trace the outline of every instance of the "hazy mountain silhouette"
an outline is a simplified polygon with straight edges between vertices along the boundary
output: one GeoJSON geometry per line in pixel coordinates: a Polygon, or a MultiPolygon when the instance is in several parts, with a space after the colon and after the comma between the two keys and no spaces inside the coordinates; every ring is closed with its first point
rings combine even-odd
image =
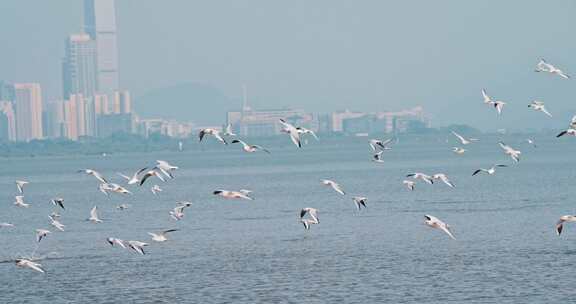
{"type": "Polygon", "coordinates": [[[232,100],[217,88],[195,83],[183,83],[172,86],[150,90],[143,95],[136,98],[134,102],[135,112],[139,114],[141,118],[154,118],[175,119],[179,121],[191,121],[201,125],[220,125],[225,123],[226,115],[226,111],[235,110],[240,108],[239,101],[232,100]]]}

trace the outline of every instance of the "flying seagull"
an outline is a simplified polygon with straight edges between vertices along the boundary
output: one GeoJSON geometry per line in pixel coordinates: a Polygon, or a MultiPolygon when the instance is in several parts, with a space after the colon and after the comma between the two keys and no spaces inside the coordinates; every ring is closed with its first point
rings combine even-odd
{"type": "Polygon", "coordinates": [[[65,209],[64,204],[63,205],[64,199],[62,198],[55,198],[51,200],[51,202],[54,206],[58,206],[63,209],[65,209]]]}
{"type": "Polygon", "coordinates": [[[15,183],[17,187],[18,192],[21,194],[25,193],[24,192],[24,186],[29,183],[28,181],[20,180],[16,180],[15,183]]]}
{"type": "Polygon", "coordinates": [[[89,216],[88,221],[92,222],[93,223],[100,223],[103,221],[99,218],[98,213],[97,206],[95,206],[91,209],[90,214],[90,218],[89,216]]]}
{"type": "Polygon", "coordinates": [[[171,217],[172,218],[177,221],[180,220],[184,217],[184,209],[187,207],[189,207],[193,204],[189,202],[177,202],[177,206],[171,211],[169,213],[171,217]]]}
{"type": "Polygon", "coordinates": [[[19,195],[17,196],[15,196],[15,200],[14,205],[19,206],[17,207],[22,207],[27,208],[31,205],[29,204],[24,202],[23,196],[19,195]]]}
{"type": "Polygon", "coordinates": [[[409,190],[413,191],[415,187],[415,182],[413,181],[408,180],[404,180],[403,183],[409,190]]]}
{"type": "Polygon", "coordinates": [[[500,114],[501,114],[503,107],[506,103],[502,101],[494,100],[489,96],[487,94],[485,90],[486,89],[482,89],[482,94],[484,99],[484,103],[495,107],[499,115],[500,114]]]}
{"type": "Polygon", "coordinates": [[[453,147],[452,150],[455,154],[461,155],[465,153],[467,150],[463,148],[459,147],[453,147]]]}
{"type": "Polygon", "coordinates": [[[521,152],[518,150],[516,150],[502,142],[499,142],[500,147],[504,150],[504,153],[510,156],[516,163],[519,162],[521,152]]]}
{"type": "Polygon", "coordinates": [[[555,227],[556,229],[557,234],[560,235],[563,229],[563,226],[564,222],[576,222],[576,216],[572,215],[563,215],[565,216],[561,216],[555,227]]]}
{"type": "Polygon", "coordinates": [[[361,210],[361,206],[362,207],[366,208],[367,198],[365,197],[354,197],[352,199],[356,206],[359,211],[361,210]]]}
{"type": "Polygon", "coordinates": [[[50,230],[42,229],[36,229],[36,234],[37,242],[39,242],[45,237],[52,232],[48,231],[50,230]]]}
{"type": "Polygon", "coordinates": [[[472,175],[473,176],[481,172],[488,173],[486,174],[493,175],[495,172],[497,167],[507,167],[507,165],[497,164],[488,169],[481,168],[475,171],[474,172],[472,175]]]}
{"type": "Polygon", "coordinates": [[[139,180],[139,175],[143,172],[149,168],[145,167],[136,172],[131,176],[127,176],[121,173],[116,173],[120,176],[127,180],[127,184],[129,184],[130,185],[139,183],[140,179],[139,180]]]}
{"type": "Polygon", "coordinates": [[[156,164],[155,168],[159,169],[160,171],[168,177],[170,178],[174,178],[173,174],[171,172],[176,170],[180,168],[171,164],[166,161],[161,160],[157,160],[157,164],[156,164]]]}
{"type": "Polygon", "coordinates": [[[319,224],[318,214],[317,216],[318,209],[308,207],[306,208],[301,209],[300,214],[300,221],[304,226],[306,230],[309,230],[311,225],[314,224],[319,224]],[[305,214],[309,214],[310,218],[304,218],[305,214]]]}
{"type": "Polygon", "coordinates": [[[561,132],[556,136],[557,138],[565,135],[576,136],[576,114],[571,120],[569,128],[561,132]]]}
{"type": "Polygon", "coordinates": [[[377,152],[374,152],[376,153],[372,155],[372,161],[375,162],[379,163],[383,163],[385,161],[382,158],[383,152],[385,151],[381,151],[377,152]]]}
{"type": "Polygon", "coordinates": [[[549,116],[549,117],[553,117],[552,116],[547,110],[543,102],[537,100],[533,100],[528,106],[530,108],[531,108],[536,111],[540,111],[549,116]]]}
{"type": "Polygon", "coordinates": [[[417,172],[413,173],[411,173],[405,176],[407,177],[411,177],[414,179],[420,179],[424,181],[429,184],[433,184],[433,178],[430,176],[423,173],[417,172]]]}
{"type": "Polygon", "coordinates": [[[287,133],[288,133],[292,141],[297,147],[301,148],[302,146],[301,140],[300,137],[300,133],[296,127],[291,124],[286,122],[284,119],[279,120],[282,125],[282,130],[287,133]]]}
{"type": "Polygon", "coordinates": [[[38,272],[45,273],[45,270],[43,269],[41,264],[34,262],[28,259],[19,258],[21,259],[15,259],[16,266],[20,267],[24,267],[29,268],[38,272]]]}
{"type": "Polygon", "coordinates": [[[339,184],[331,180],[324,179],[326,180],[322,180],[322,184],[328,186],[332,187],[333,190],[342,195],[345,195],[345,193],[342,188],[339,184]]]}
{"type": "Polygon", "coordinates": [[[214,195],[217,195],[227,199],[240,199],[253,200],[253,198],[249,196],[247,192],[245,191],[235,191],[223,190],[219,189],[219,190],[212,191],[214,195]]]}
{"type": "Polygon", "coordinates": [[[149,170],[143,175],[140,181],[139,185],[142,186],[149,177],[154,176],[155,176],[164,182],[165,180],[159,172],[155,170],[149,170]]]}
{"type": "Polygon", "coordinates": [[[233,137],[233,136],[237,136],[234,132],[233,134],[232,127],[232,126],[229,122],[226,127],[224,132],[223,135],[233,137]]]}
{"type": "Polygon", "coordinates": [[[389,143],[390,145],[392,141],[392,139],[382,140],[375,139],[371,139],[369,142],[369,144],[373,151],[375,152],[379,150],[391,150],[391,147],[389,147],[389,143]]]}
{"type": "Polygon", "coordinates": [[[566,74],[561,70],[557,68],[553,65],[548,63],[543,59],[540,59],[535,70],[535,72],[546,72],[551,74],[555,74],[563,78],[568,79],[570,78],[570,76],[566,74]]]}
{"type": "Polygon", "coordinates": [[[92,169],[84,169],[77,172],[81,173],[85,173],[85,174],[94,176],[97,179],[102,183],[108,183],[106,179],[103,176],[103,175],[96,171],[92,169]]]}
{"type": "Polygon", "coordinates": [[[434,179],[438,179],[440,180],[447,185],[452,188],[454,188],[455,187],[453,183],[450,181],[446,175],[442,173],[437,173],[439,174],[435,174],[431,177],[434,179]]]}
{"type": "Polygon", "coordinates": [[[123,240],[116,238],[112,237],[108,237],[110,238],[107,238],[107,242],[112,246],[117,245],[123,248],[127,248],[125,242],[123,240]]]}
{"type": "Polygon", "coordinates": [[[60,231],[64,231],[65,225],[60,222],[55,218],[51,216],[49,216],[50,220],[51,220],[50,224],[54,227],[60,231]]]}
{"type": "Polygon", "coordinates": [[[148,246],[148,243],[146,243],[138,241],[127,241],[128,247],[138,253],[142,255],[145,255],[145,251],[144,251],[143,247],[148,246]]]}
{"type": "Polygon", "coordinates": [[[467,145],[473,142],[473,141],[477,141],[477,139],[472,139],[474,138],[467,139],[462,136],[454,131],[451,131],[452,134],[458,138],[462,145],[467,145]]]}
{"type": "Polygon", "coordinates": [[[148,233],[152,238],[153,241],[160,242],[164,242],[168,240],[166,236],[167,233],[172,232],[178,231],[178,229],[168,229],[170,230],[165,230],[158,233],[154,233],[148,232],[148,233]]]}
{"type": "Polygon", "coordinates": [[[263,151],[269,154],[270,154],[270,151],[263,147],[258,145],[249,145],[246,143],[244,141],[235,139],[235,140],[232,141],[232,143],[241,143],[245,152],[249,152],[249,153],[258,151],[259,150],[263,151]]]}
{"type": "Polygon", "coordinates": [[[203,128],[205,129],[201,129],[198,136],[199,136],[199,142],[201,142],[206,135],[210,135],[214,136],[217,140],[226,145],[227,143],[222,136],[221,137],[220,131],[217,130],[212,128],[203,128]]]}
{"type": "Polygon", "coordinates": [[[438,229],[443,231],[451,237],[449,238],[455,239],[455,238],[450,230],[450,226],[439,219],[433,216],[429,215],[425,215],[425,224],[433,228],[438,229]]]}

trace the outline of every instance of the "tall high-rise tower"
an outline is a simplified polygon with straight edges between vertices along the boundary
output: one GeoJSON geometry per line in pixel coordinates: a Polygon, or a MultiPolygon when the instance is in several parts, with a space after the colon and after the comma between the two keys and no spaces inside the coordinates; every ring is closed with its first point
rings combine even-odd
{"type": "Polygon", "coordinates": [[[84,30],[89,34],[92,39],[96,40],[97,49],[98,88],[100,93],[110,94],[119,88],[118,65],[117,35],[116,31],[115,0],[84,0],[84,30]]]}
{"type": "Polygon", "coordinates": [[[73,94],[81,94],[84,96],[93,96],[98,90],[97,50],[96,43],[88,34],[76,34],[69,36],[66,42],[65,56],[63,62],[63,84],[64,98],[67,99],[73,94]]]}
{"type": "Polygon", "coordinates": [[[42,112],[42,102],[41,89],[39,83],[14,83],[15,97],[16,131],[16,139],[19,141],[29,141],[33,139],[42,139],[43,135],[42,112]]]}

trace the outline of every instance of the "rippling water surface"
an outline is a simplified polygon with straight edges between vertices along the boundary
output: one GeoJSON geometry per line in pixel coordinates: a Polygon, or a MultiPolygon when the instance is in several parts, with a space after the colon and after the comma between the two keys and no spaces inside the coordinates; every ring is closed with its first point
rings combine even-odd
{"type": "Polygon", "coordinates": [[[554,224],[560,215],[575,214],[576,144],[570,139],[536,138],[540,146],[534,148],[523,142],[523,138],[505,138],[508,144],[523,151],[521,163],[514,166],[496,144],[498,139],[490,137],[470,146],[466,155],[456,157],[443,136],[440,141],[414,138],[402,140],[385,154],[385,164],[371,163],[367,139],[347,138],[312,142],[299,151],[287,142],[271,143],[272,155],[242,153],[234,147],[215,146],[178,153],[112,154],[106,157],[80,156],[2,159],[0,222],[13,222],[17,227],[0,230],[0,292],[3,303],[330,303],[559,303],[575,297],[576,226],[568,225],[560,238],[554,233],[554,224]],[[95,178],[76,173],[80,168],[94,168],[117,182],[122,182],[115,172],[129,173],[157,159],[164,159],[180,166],[175,179],[164,183],[155,180],[165,191],[154,197],[147,186],[130,188],[136,194],[128,197],[114,196],[110,200],[99,192],[95,178]],[[105,240],[110,235],[126,240],[150,241],[147,232],[177,228],[167,243],[151,243],[145,256],[109,246],[105,240]],[[47,273],[43,274],[15,267],[11,259],[32,253],[36,245],[34,231],[37,227],[54,230],[40,245],[34,255],[47,257],[41,261],[47,273]],[[457,186],[453,190],[442,184],[429,185],[418,183],[413,193],[402,186],[403,175],[414,171],[447,174],[457,186]],[[49,224],[48,214],[54,209],[48,200],[57,196],[64,197],[66,210],[61,212],[66,232],[56,232],[49,224]],[[253,189],[255,201],[226,201],[212,195],[214,189],[243,189],[253,189]],[[457,241],[423,225],[423,214],[435,215],[453,226],[457,241]],[[321,223],[306,232],[298,221],[298,212],[303,207],[318,208],[321,223]],[[24,198],[33,205],[28,210],[12,206],[16,179],[29,179],[24,198]],[[167,214],[179,199],[193,202],[182,221],[174,222],[167,214]],[[470,176],[474,170],[496,163],[511,164],[493,176],[470,176]],[[324,177],[338,181],[348,193],[344,198],[319,183],[324,177]],[[368,196],[368,208],[358,213],[351,199],[355,195],[368,196]],[[95,225],[85,221],[94,205],[99,207],[103,223],[95,225]],[[119,211],[115,207],[122,203],[131,204],[131,209],[119,211]]]}

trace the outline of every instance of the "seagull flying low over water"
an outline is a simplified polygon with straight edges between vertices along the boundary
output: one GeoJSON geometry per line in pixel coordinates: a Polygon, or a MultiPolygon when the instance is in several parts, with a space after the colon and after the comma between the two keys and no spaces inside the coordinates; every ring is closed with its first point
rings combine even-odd
{"type": "Polygon", "coordinates": [[[569,128],[561,132],[556,136],[557,138],[565,135],[576,136],[576,114],[571,120],[569,128]]]}
{"type": "Polygon", "coordinates": [[[108,196],[110,194],[107,192],[112,192],[122,194],[132,194],[130,191],[123,187],[117,184],[113,183],[105,183],[99,185],[99,190],[103,193],[108,196]]]}
{"type": "Polygon", "coordinates": [[[100,223],[103,221],[99,218],[98,213],[97,206],[95,206],[91,209],[90,214],[90,218],[89,216],[88,221],[92,222],[93,223],[100,223]]]}
{"type": "Polygon", "coordinates": [[[166,161],[161,160],[157,160],[157,164],[156,164],[155,168],[159,170],[165,175],[170,178],[174,178],[173,174],[171,172],[176,170],[180,168],[171,164],[166,161]]]}
{"type": "Polygon", "coordinates": [[[20,267],[24,267],[29,268],[36,271],[43,273],[45,273],[45,270],[43,269],[41,264],[34,262],[28,259],[19,258],[21,259],[15,259],[16,266],[20,267]]]}
{"type": "Polygon", "coordinates": [[[16,196],[15,195],[15,200],[14,205],[19,206],[17,207],[22,207],[27,208],[31,205],[26,203],[25,203],[23,199],[24,197],[20,195],[16,196]]]}
{"type": "Polygon", "coordinates": [[[84,169],[77,172],[82,173],[83,173],[94,176],[97,179],[102,183],[108,183],[106,179],[103,176],[103,175],[96,171],[92,169],[84,169]]]}
{"type": "Polygon", "coordinates": [[[450,187],[453,188],[455,187],[453,183],[450,181],[446,175],[442,173],[437,173],[439,174],[435,174],[431,177],[434,179],[439,179],[444,183],[450,187]]]}
{"type": "Polygon", "coordinates": [[[425,215],[425,224],[433,228],[438,229],[443,231],[451,237],[449,238],[455,239],[455,238],[450,230],[450,226],[439,219],[433,216],[429,215],[425,215]]]}
{"type": "Polygon", "coordinates": [[[289,134],[290,137],[292,141],[297,147],[301,148],[302,146],[301,140],[300,137],[300,133],[296,127],[282,119],[278,120],[282,125],[282,131],[289,134]]]}
{"type": "Polygon", "coordinates": [[[412,173],[405,176],[407,177],[411,177],[414,179],[420,179],[424,181],[429,184],[433,184],[433,178],[430,176],[423,173],[415,172],[416,173],[412,173]]]}
{"type": "Polygon", "coordinates": [[[311,225],[314,224],[319,224],[318,214],[317,216],[318,209],[308,207],[306,208],[301,209],[300,214],[300,221],[304,226],[306,230],[309,230],[311,225]],[[310,217],[311,218],[304,218],[304,217],[307,213],[310,217]]]}
{"type": "Polygon", "coordinates": [[[29,183],[28,181],[20,180],[16,180],[15,183],[17,187],[18,192],[22,194],[23,194],[24,190],[24,186],[29,183]]]}
{"type": "Polygon", "coordinates": [[[142,186],[148,178],[152,176],[156,176],[158,178],[162,181],[165,182],[165,180],[159,172],[155,170],[149,170],[143,175],[140,181],[139,185],[142,186]]]}
{"type": "Polygon", "coordinates": [[[463,148],[459,147],[453,147],[452,150],[455,154],[461,155],[465,153],[467,150],[463,148]]]}
{"type": "Polygon", "coordinates": [[[540,59],[535,70],[535,72],[546,72],[551,74],[555,74],[563,78],[568,79],[570,78],[570,76],[566,74],[561,70],[557,68],[553,65],[548,63],[543,59],[540,59]]]}
{"type": "Polygon", "coordinates": [[[172,232],[178,231],[178,229],[168,229],[170,230],[165,230],[158,233],[154,233],[148,232],[148,233],[152,238],[153,241],[158,242],[164,242],[168,240],[166,236],[167,233],[172,232]]]}
{"type": "Polygon", "coordinates": [[[0,222],[0,228],[9,228],[14,227],[14,224],[4,222],[0,222]]]}
{"type": "Polygon", "coordinates": [[[237,136],[234,132],[233,134],[232,127],[232,126],[229,122],[226,127],[224,132],[223,135],[233,137],[233,136],[237,136]]]}
{"type": "Polygon", "coordinates": [[[473,138],[467,139],[465,138],[459,134],[454,131],[451,131],[452,134],[458,138],[462,145],[467,145],[473,142],[478,140],[473,138]]]}
{"type": "Polygon", "coordinates": [[[36,229],[36,234],[37,242],[39,242],[45,237],[52,232],[48,231],[50,230],[42,229],[36,229]]]}
{"type": "Polygon", "coordinates": [[[139,175],[143,172],[149,168],[145,167],[136,172],[130,177],[131,176],[127,176],[121,173],[116,173],[120,176],[127,180],[127,184],[129,184],[130,185],[139,183],[140,179],[139,180],[139,175]]]}
{"type": "Polygon", "coordinates": [[[219,189],[212,192],[214,193],[212,194],[220,196],[227,199],[240,199],[253,200],[253,198],[247,195],[250,191],[244,190],[239,191],[235,191],[223,190],[219,189]]]}
{"type": "Polygon", "coordinates": [[[563,226],[564,222],[576,222],[576,216],[572,215],[563,215],[565,216],[561,216],[559,220],[556,224],[555,228],[558,235],[560,235],[563,229],[563,226]]]}
{"type": "Polygon", "coordinates": [[[50,225],[51,225],[60,231],[64,231],[65,225],[60,222],[55,218],[51,216],[49,216],[50,220],[51,220],[50,225]]]}
{"type": "Polygon", "coordinates": [[[495,101],[489,96],[487,94],[484,88],[483,90],[481,91],[484,99],[484,103],[495,107],[499,115],[501,114],[503,107],[506,103],[502,101],[495,101]]]}
{"type": "Polygon", "coordinates": [[[259,150],[263,151],[269,154],[270,154],[270,151],[263,147],[258,145],[249,145],[243,141],[241,140],[234,139],[232,142],[233,143],[241,143],[245,152],[249,152],[250,153],[255,152],[259,150]]]}
{"type": "Polygon", "coordinates": [[[538,101],[539,100],[534,100],[527,106],[530,108],[531,108],[536,111],[540,111],[549,116],[549,117],[553,117],[552,116],[547,110],[545,107],[544,102],[538,101]]]}
{"type": "Polygon", "coordinates": [[[148,243],[143,242],[139,241],[127,241],[128,247],[138,253],[142,255],[145,255],[145,251],[144,251],[143,247],[148,246],[148,243]]]}
{"type": "Polygon", "coordinates": [[[332,187],[333,190],[342,195],[345,195],[345,193],[342,188],[339,184],[331,180],[324,179],[326,180],[322,180],[322,184],[328,186],[332,187]]]}
{"type": "Polygon", "coordinates": [[[413,191],[415,187],[415,182],[413,181],[408,180],[404,180],[403,183],[409,190],[413,191]]]}
{"type": "Polygon", "coordinates": [[[379,151],[372,155],[372,161],[375,162],[379,163],[383,163],[385,161],[382,158],[383,152],[385,151],[379,151]]]}
{"type": "Polygon", "coordinates": [[[123,240],[116,238],[112,237],[108,237],[110,238],[107,238],[107,242],[112,246],[117,245],[123,248],[127,248],[125,242],[123,240]]]}
{"type": "Polygon", "coordinates": [[[496,168],[499,167],[507,167],[507,165],[497,164],[488,169],[480,168],[473,172],[472,176],[473,176],[481,172],[488,173],[486,174],[492,175],[496,172],[496,168]]]}
{"type": "Polygon", "coordinates": [[[63,209],[65,209],[64,204],[63,205],[64,199],[62,198],[55,198],[51,200],[51,202],[54,206],[58,206],[63,209]]]}
{"type": "Polygon", "coordinates": [[[371,139],[369,142],[370,147],[371,147],[374,152],[381,150],[382,151],[387,150],[391,150],[391,147],[388,146],[392,143],[392,139],[388,139],[383,141],[381,140],[375,139],[371,139]]]}
{"type": "Polygon", "coordinates": [[[362,207],[366,208],[367,198],[365,197],[353,197],[352,199],[356,206],[359,211],[361,210],[361,206],[362,207]]]}
{"type": "Polygon", "coordinates": [[[177,202],[177,206],[171,211],[169,213],[171,217],[172,218],[177,221],[182,219],[184,216],[184,209],[191,206],[193,204],[189,202],[177,202]]]}
{"type": "Polygon", "coordinates": [[[217,130],[212,128],[203,128],[205,129],[201,129],[198,136],[199,136],[199,142],[201,142],[206,135],[211,135],[217,139],[217,140],[226,145],[227,143],[223,137],[221,136],[220,131],[217,130]]]}
{"type": "Polygon", "coordinates": [[[297,127],[296,129],[299,134],[304,135],[308,134],[315,138],[318,142],[319,139],[314,131],[311,130],[303,127],[297,127]]]}
{"type": "Polygon", "coordinates": [[[510,156],[516,163],[519,162],[520,158],[521,151],[517,150],[516,150],[502,142],[499,142],[500,147],[504,150],[504,153],[510,156]]]}

